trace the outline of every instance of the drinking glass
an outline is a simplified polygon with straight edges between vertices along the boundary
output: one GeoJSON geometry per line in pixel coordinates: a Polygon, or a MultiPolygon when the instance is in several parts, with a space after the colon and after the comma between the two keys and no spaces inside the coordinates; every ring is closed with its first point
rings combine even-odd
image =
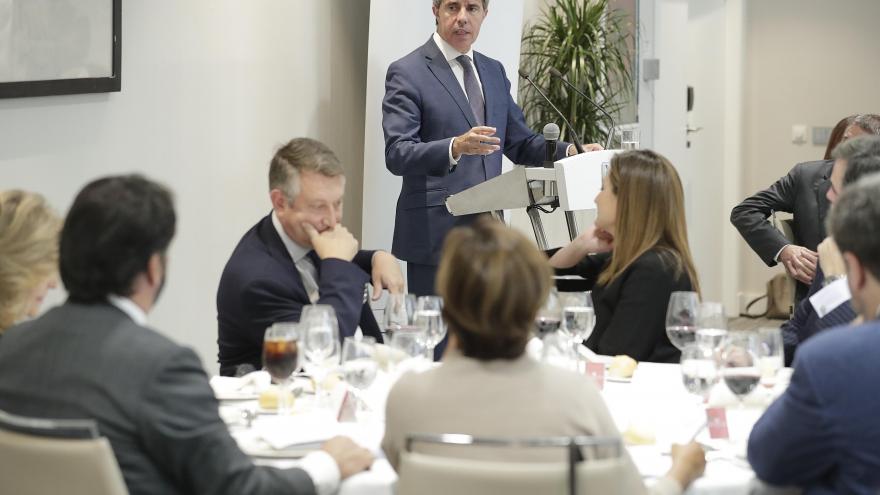
{"type": "Polygon", "coordinates": [[[621,150],[634,150],[639,148],[640,133],[638,128],[625,128],[620,130],[621,142],[621,150]]]}
{"type": "Polygon", "coordinates": [[[383,328],[386,336],[389,340],[393,339],[394,332],[402,327],[413,325],[414,314],[416,309],[417,300],[414,294],[397,293],[393,294],[389,293],[388,296],[383,318],[383,328]]]}
{"type": "Polygon", "coordinates": [[[682,377],[684,385],[688,392],[698,397],[702,403],[708,400],[709,394],[712,388],[718,379],[718,365],[711,350],[699,345],[691,344],[682,349],[681,366],[682,377]]]}
{"type": "Polygon", "coordinates": [[[715,351],[719,350],[725,338],[728,334],[727,325],[727,318],[722,304],[717,302],[704,302],[700,305],[697,319],[696,344],[702,346],[709,350],[715,351]]]}
{"type": "Polygon", "coordinates": [[[561,324],[562,310],[559,300],[558,293],[554,287],[549,293],[547,298],[542,306],[539,310],[535,318],[536,331],[539,338],[543,339],[545,335],[554,332],[559,329],[561,324]]]}
{"type": "Polygon", "coordinates": [[[747,331],[738,331],[729,333],[721,353],[721,376],[732,393],[738,397],[741,407],[743,403],[743,398],[755,389],[761,378],[761,373],[758,367],[758,357],[756,353],[756,333],[747,331]]]}
{"type": "Polygon", "coordinates": [[[426,336],[425,331],[420,328],[413,326],[403,326],[393,333],[390,343],[391,348],[398,351],[408,358],[413,358],[424,357],[426,352],[426,336]]]}
{"type": "Polygon", "coordinates": [[[342,367],[344,379],[353,390],[358,403],[358,410],[364,410],[366,405],[362,398],[362,394],[374,381],[378,372],[378,364],[375,359],[376,343],[375,338],[366,336],[359,339],[352,337],[346,337],[343,343],[342,352],[342,367]]]}
{"type": "Polygon", "coordinates": [[[446,327],[442,317],[443,300],[438,296],[420,296],[417,300],[416,309],[413,320],[415,326],[422,329],[425,333],[426,341],[426,351],[430,359],[433,359],[434,348],[442,341],[446,334],[446,327]]]}
{"type": "Polygon", "coordinates": [[[696,292],[681,291],[671,292],[667,308],[666,321],[666,333],[671,343],[681,351],[685,346],[694,342],[697,325],[697,319],[699,307],[699,299],[696,292]]]}
{"type": "Polygon", "coordinates": [[[306,360],[304,367],[313,377],[317,401],[320,407],[324,395],[323,384],[329,371],[338,363],[339,343],[339,337],[338,324],[334,309],[328,305],[305,305],[300,322],[300,328],[303,333],[303,348],[306,360]]]}
{"type": "Polygon", "coordinates": [[[542,362],[573,371],[577,371],[578,367],[578,363],[577,356],[572,345],[570,336],[564,332],[557,331],[544,334],[541,358],[542,362]]]}
{"type": "Polygon", "coordinates": [[[264,367],[279,386],[278,415],[291,413],[292,407],[291,375],[299,368],[299,344],[300,334],[297,323],[274,323],[264,334],[263,355],[263,361],[264,367]]]}
{"type": "Polygon", "coordinates": [[[575,349],[589,337],[593,330],[595,322],[595,316],[593,304],[590,291],[586,292],[576,292],[564,293],[559,297],[562,301],[562,315],[563,313],[562,326],[563,330],[569,335],[574,345],[575,349]]]}
{"type": "Polygon", "coordinates": [[[758,366],[761,373],[761,384],[766,387],[771,388],[776,384],[776,376],[779,370],[784,367],[784,350],[782,333],[780,328],[767,327],[758,329],[756,339],[756,351],[758,358],[758,366]]]}

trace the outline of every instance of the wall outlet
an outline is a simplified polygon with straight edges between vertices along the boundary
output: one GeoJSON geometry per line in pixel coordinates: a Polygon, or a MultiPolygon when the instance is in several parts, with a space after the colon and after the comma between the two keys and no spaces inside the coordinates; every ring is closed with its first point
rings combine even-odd
{"type": "MultiPolygon", "coordinates": [[[[752,292],[738,292],[738,314],[742,315],[746,313],[746,306],[752,301],[766,294],[763,293],[752,292]]],[[[755,315],[763,314],[767,310],[766,298],[757,302],[749,309],[748,314],[755,315]]]]}

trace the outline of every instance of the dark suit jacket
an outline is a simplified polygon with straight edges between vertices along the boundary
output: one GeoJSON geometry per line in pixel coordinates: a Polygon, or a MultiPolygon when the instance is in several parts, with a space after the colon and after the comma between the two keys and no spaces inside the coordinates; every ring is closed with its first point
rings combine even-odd
{"type": "MultiPolygon", "coordinates": [[[[477,124],[467,99],[444,56],[432,38],[427,43],[389,66],[386,77],[386,92],[383,102],[383,123],[386,165],[389,171],[404,178],[397,206],[392,252],[401,259],[414,263],[436,265],[445,235],[454,225],[469,223],[474,216],[454,218],[445,207],[445,198],[500,174],[502,161],[500,152],[483,157],[463,155],[454,170],[450,173],[449,148],[451,139],[466,132],[477,124]]],[[[510,95],[510,84],[501,63],[474,51],[474,63],[483,88],[487,126],[495,127],[505,155],[517,164],[542,165],[545,150],[545,140],[526,126],[522,112],[510,95]]],[[[557,148],[557,158],[564,158],[567,144],[562,142],[557,148]]]]}
{"type": "Polygon", "coordinates": [[[770,484],[803,486],[805,494],[877,494],[880,488],[880,397],[877,393],[880,374],[880,322],[874,321],[857,327],[833,329],[815,336],[798,350],[794,363],[794,372],[789,387],[766,411],[753,428],[749,439],[748,458],[757,476],[770,484]]]}
{"type": "Polygon", "coordinates": [[[849,324],[857,316],[848,300],[829,312],[825,316],[820,318],[809,298],[824,287],[824,275],[821,268],[817,268],[816,275],[805,298],[799,303],[792,318],[781,326],[784,343],[785,366],[791,366],[797,347],[809,338],[821,331],[830,328],[849,324]]]}
{"type": "MultiPolygon", "coordinates": [[[[261,359],[264,331],[275,322],[299,321],[302,306],[311,304],[298,271],[272,222],[271,213],[245,233],[227,263],[220,280],[217,296],[219,359],[222,375],[233,375],[236,365],[249,363],[259,370],[262,366],[261,359]]],[[[326,259],[317,264],[320,297],[317,303],[333,305],[338,319],[340,338],[353,335],[359,324],[364,334],[382,341],[381,332],[368,304],[363,301],[365,284],[370,280],[372,251],[360,251],[352,262],[335,259],[326,259]]]]}
{"type": "MultiPolygon", "coordinates": [[[[793,213],[792,227],[794,238],[794,243],[815,251],[818,245],[826,236],[824,221],[830,206],[826,194],[830,186],[829,177],[834,160],[822,160],[797,164],[790,172],[768,188],[745,199],[731,211],[730,220],[750,246],[768,266],[776,265],[775,256],[789,241],[767,220],[774,211],[793,213]]],[[[798,282],[796,300],[801,301],[808,289],[808,285],[798,282]]]]}
{"type": "Polygon", "coordinates": [[[665,319],[669,299],[672,292],[694,290],[686,273],[676,274],[670,254],[653,248],[635,260],[620,276],[607,286],[596,284],[597,279],[610,260],[610,254],[590,255],[572,269],[556,271],[565,274],[577,274],[585,278],[592,287],[592,296],[596,318],[594,330],[586,342],[587,347],[600,354],[607,355],[625,354],[639,361],[678,363],[680,359],[680,352],[669,340],[666,334],[665,319]]]}
{"type": "Polygon", "coordinates": [[[251,459],[241,452],[218,414],[218,406],[200,362],[192,350],[180,346],[151,329],[137,325],[123,312],[108,304],[82,305],[67,302],[37,319],[7,330],[0,346],[0,409],[16,414],[42,418],[92,419],[97,422],[101,433],[108,438],[131,494],[195,494],[288,493],[315,494],[314,486],[304,471],[255,467],[251,459]]]}

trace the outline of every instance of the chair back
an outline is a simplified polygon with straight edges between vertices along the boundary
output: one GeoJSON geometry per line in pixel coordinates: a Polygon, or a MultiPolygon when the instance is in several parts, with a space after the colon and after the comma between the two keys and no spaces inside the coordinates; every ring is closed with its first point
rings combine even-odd
{"type": "Polygon", "coordinates": [[[523,495],[538,493],[581,495],[585,494],[644,493],[644,486],[638,477],[632,477],[632,471],[624,455],[620,437],[562,437],[522,438],[474,437],[467,435],[446,434],[442,435],[410,435],[400,460],[398,490],[398,495],[487,494],[523,495]],[[526,449],[530,451],[551,449],[558,450],[558,461],[536,461],[532,462],[479,458],[475,459],[475,451],[486,447],[505,450],[526,449]],[[429,446],[430,453],[417,451],[420,445],[429,446]]]}
{"type": "Polygon", "coordinates": [[[67,495],[127,495],[128,491],[108,439],[99,435],[96,422],[89,420],[57,420],[30,418],[13,415],[0,410],[0,479],[3,485],[3,493],[22,495],[40,495],[50,493],[63,493],[67,495]]]}

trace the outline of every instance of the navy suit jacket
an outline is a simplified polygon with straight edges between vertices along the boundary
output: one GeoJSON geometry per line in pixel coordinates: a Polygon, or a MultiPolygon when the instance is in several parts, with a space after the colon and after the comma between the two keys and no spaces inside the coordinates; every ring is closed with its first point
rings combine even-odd
{"type": "MultiPolygon", "coordinates": [[[[435,41],[431,37],[427,43],[389,66],[386,77],[386,93],[382,103],[386,166],[390,172],[403,178],[397,209],[392,251],[398,258],[415,263],[431,265],[438,264],[440,249],[447,233],[454,225],[470,223],[475,216],[453,217],[445,207],[445,198],[501,174],[501,152],[485,156],[463,155],[454,169],[450,172],[449,151],[451,139],[478,125],[465,94],[435,41]]],[[[527,126],[521,110],[510,95],[510,83],[500,62],[474,51],[474,63],[482,85],[485,103],[486,126],[495,127],[504,154],[516,164],[542,165],[546,148],[543,136],[536,134],[527,126]]],[[[567,144],[562,142],[557,148],[557,159],[564,158],[567,144]]]]}
{"type": "MultiPolygon", "coordinates": [[[[237,365],[248,363],[260,370],[264,331],[275,322],[298,321],[303,306],[311,303],[298,271],[272,222],[271,214],[265,217],[247,232],[236,247],[222,274],[217,295],[219,360],[222,375],[232,375],[237,365]]],[[[380,330],[368,304],[363,301],[365,284],[370,280],[372,251],[360,251],[351,262],[331,258],[322,260],[318,265],[319,304],[328,304],[334,307],[338,319],[340,338],[353,335],[359,324],[364,335],[374,336],[378,342],[382,341],[380,330]]]]}
{"type": "Polygon", "coordinates": [[[791,366],[797,347],[807,339],[819,332],[832,327],[846,325],[856,318],[856,314],[848,300],[838,306],[824,316],[820,318],[809,298],[824,287],[824,274],[819,266],[807,296],[798,305],[792,318],[781,326],[784,343],[785,366],[791,366]]]}
{"type": "Polygon", "coordinates": [[[839,328],[817,335],[799,349],[794,364],[794,372],[789,386],[783,395],[772,404],[754,426],[748,443],[748,458],[757,476],[766,482],[776,485],[791,485],[803,487],[805,494],[876,494],[880,489],[880,398],[877,391],[880,375],[880,322],[874,321],[853,328],[839,328]]]}

